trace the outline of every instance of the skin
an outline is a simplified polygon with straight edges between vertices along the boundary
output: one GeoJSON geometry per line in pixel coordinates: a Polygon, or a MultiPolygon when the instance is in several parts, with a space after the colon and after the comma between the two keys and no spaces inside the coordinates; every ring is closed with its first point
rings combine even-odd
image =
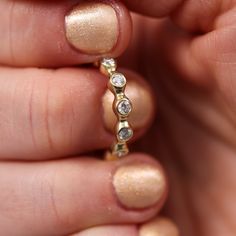
{"type": "MultiPolygon", "coordinates": [[[[170,180],[170,195],[165,210],[166,214],[177,222],[183,235],[193,236],[226,235],[232,236],[236,234],[234,200],[236,195],[235,170],[235,108],[235,56],[236,50],[234,41],[235,35],[235,1],[229,1],[211,0],[207,2],[190,0],[186,1],[175,0],[153,2],[150,8],[145,0],[145,8],[138,0],[134,6],[134,1],[126,0],[127,6],[134,11],[154,17],[171,16],[171,21],[167,20],[157,22],[150,19],[134,16],[134,36],[131,45],[121,60],[121,64],[142,74],[155,90],[158,107],[158,117],[149,133],[137,144],[137,150],[148,152],[161,160],[170,180]]],[[[34,54],[27,51],[22,55],[21,49],[30,50],[22,45],[15,46],[13,57],[7,51],[9,39],[5,39],[4,53],[1,53],[1,64],[6,66],[30,66],[59,67],[95,61],[97,57],[76,53],[67,45],[60,50],[65,54],[63,61],[57,59],[59,51],[51,46],[52,39],[44,45],[42,41],[38,42],[37,36],[34,43],[35,47],[34,54]],[[41,48],[47,46],[50,57],[41,54],[41,48]]],[[[54,159],[82,153],[89,150],[89,143],[81,144],[80,149],[75,145],[67,145],[66,150],[51,149],[47,142],[37,150],[31,147],[32,140],[26,138],[25,146],[20,145],[13,148],[11,142],[5,142],[1,158],[9,160],[19,160],[14,163],[1,163],[2,168],[9,171],[1,178],[9,181],[11,169],[18,178],[17,172],[22,173],[23,179],[26,168],[30,173],[30,168],[19,162],[26,159],[32,160],[36,154],[38,160],[54,159]]],[[[64,223],[63,229],[58,228],[61,222],[52,218],[45,230],[50,235],[63,235],[86,229],[91,223],[78,224],[76,220],[64,223]]],[[[132,223],[131,228],[123,228],[127,235],[138,234],[135,225],[151,218],[161,209],[157,207],[152,212],[129,214],[125,212],[120,217],[126,221],[121,223],[132,223]]],[[[42,72],[37,69],[12,69],[8,68],[1,68],[6,73],[4,77],[14,78],[14,72],[22,79],[29,73],[33,77],[37,76],[42,72]]],[[[30,225],[26,217],[23,222],[13,222],[19,235],[25,235],[30,225]]],[[[105,141],[92,146],[91,150],[108,146],[112,138],[101,128],[105,141]]],[[[57,71],[59,78],[62,73],[67,73],[68,77],[74,73],[82,76],[84,71],[66,71],[62,70],[57,71]]],[[[69,7],[70,3],[66,1],[65,6],[63,2],[57,6],[59,15],[69,7]]],[[[12,218],[9,223],[6,219],[0,223],[5,226],[4,230],[8,233],[12,228],[12,218]]],[[[37,7],[45,9],[46,4],[32,2],[37,14],[37,7]]],[[[125,50],[125,43],[123,48],[118,48],[111,56],[117,56],[125,50]]],[[[56,103],[56,112],[52,117],[57,119],[61,106],[56,103]]],[[[113,222],[101,221],[93,224],[111,224],[118,221],[115,217],[113,222]]],[[[49,36],[53,39],[63,40],[61,36],[56,33],[49,36]]],[[[46,68],[45,72],[47,76],[56,74],[46,68]]],[[[12,188],[7,185],[5,189],[9,191],[15,188],[12,177],[12,188]]],[[[23,132],[29,133],[33,128],[23,127],[23,132]]],[[[149,157],[135,155],[135,159],[140,158],[145,161],[149,157]]],[[[50,164],[54,170],[58,164],[56,160],[50,164]]],[[[63,160],[68,168],[73,168],[67,160],[63,160]]],[[[9,82],[8,88],[14,87],[16,83],[9,82]]],[[[129,24],[128,17],[124,19],[123,24],[129,24]]],[[[59,120],[60,124],[65,125],[69,122],[59,120]]],[[[24,92],[19,92],[19,96],[16,101],[23,96],[24,92]]],[[[39,137],[39,144],[46,139],[39,137]]],[[[2,198],[3,205],[9,206],[3,201],[9,198],[2,198]]],[[[18,137],[20,132],[16,133],[11,137],[18,137]]],[[[43,112],[38,112],[36,117],[40,117],[43,112]]],[[[63,131],[57,130],[56,137],[63,131]]],[[[19,111],[17,119],[22,118],[19,111]]],[[[49,4],[52,9],[57,5],[49,4]]],[[[87,160],[81,157],[81,163],[87,160]]],[[[11,209],[6,207],[13,217],[11,209]]],[[[44,163],[39,163],[38,170],[44,163]]],[[[71,211],[66,211],[71,218],[71,211]]],[[[101,89],[104,84],[98,83],[101,89]]],[[[39,105],[42,99],[39,94],[39,105]]],[[[65,82],[61,82],[63,90],[65,82]]],[[[34,235],[40,235],[40,230],[34,235]]],[[[18,207],[23,205],[20,201],[18,207]]],[[[129,41],[127,36],[124,41],[129,41]]],[[[35,123],[40,123],[36,118],[35,123]]],[[[106,228],[109,233],[111,228],[106,228]]],[[[8,4],[4,0],[2,4],[8,4]]],[[[63,142],[59,140],[55,144],[63,142]]],[[[6,196],[2,190],[2,196],[6,196]]],[[[11,119],[10,115],[6,118],[11,119]]]]}
{"type": "MultiPolygon", "coordinates": [[[[173,8],[165,10],[172,16],[172,21],[156,22],[140,17],[135,17],[134,29],[135,33],[132,52],[138,52],[138,57],[129,52],[124,57],[124,63],[135,60],[131,66],[134,70],[138,70],[152,85],[156,90],[156,97],[159,111],[155,124],[148,134],[136,147],[144,151],[149,146],[149,153],[159,157],[167,171],[170,178],[170,193],[165,212],[177,222],[183,235],[196,236],[223,235],[232,236],[236,234],[235,221],[236,214],[234,200],[236,193],[235,169],[236,167],[234,134],[235,136],[235,84],[234,80],[235,70],[236,49],[232,39],[236,37],[235,28],[235,1],[207,1],[208,5],[203,1],[193,1],[189,0],[182,3],[175,9],[175,1],[168,1],[169,3],[173,2],[173,8]],[[142,48],[146,50],[138,51],[134,48],[142,48]],[[145,36],[145,40],[141,40],[141,34],[145,36]],[[128,56],[134,58],[126,60],[128,56]],[[145,25],[145,29],[139,30],[145,25]]],[[[137,6],[136,10],[153,16],[152,11],[144,10],[137,6]]]]}
{"type": "MultiPolygon", "coordinates": [[[[103,55],[87,55],[73,49],[66,40],[63,33],[64,27],[64,16],[74,5],[74,1],[45,2],[41,1],[0,1],[0,8],[5,10],[1,17],[0,31],[4,33],[0,40],[2,49],[0,61],[1,65],[0,72],[1,93],[0,98],[0,183],[1,190],[0,197],[0,226],[2,234],[11,236],[61,236],[82,233],[88,229],[90,233],[95,230],[94,236],[102,231],[109,233],[113,225],[118,225],[116,231],[135,236],[139,233],[137,224],[148,221],[157,215],[164,203],[167,193],[167,185],[164,192],[152,207],[140,210],[130,209],[120,204],[112,186],[112,177],[118,167],[142,163],[154,166],[164,172],[158,161],[145,154],[134,154],[123,160],[111,162],[102,161],[102,154],[90,154],[97,150],[106,149],[112,144],[114,138],[112,134],[108,132],[103,123],[102,97],[107,87],[107,78],[92,66],[87,68],[73,68],[73,66],[96,61],[103,55]]],[[[131,22],[128,10],[120,3],[114,3],[120,22],[120,34],[119,41],[109,56],[115,57],[121,54],[127,46],[131,33],[131,22]]],[[[149,125],[149,121],[140,130],[138,136],[143,133],[149,125]]]]}

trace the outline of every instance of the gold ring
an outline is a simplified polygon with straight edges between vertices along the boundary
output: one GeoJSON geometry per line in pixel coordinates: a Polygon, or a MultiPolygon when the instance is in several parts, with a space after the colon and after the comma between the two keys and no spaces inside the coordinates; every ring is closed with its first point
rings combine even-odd
{"type": "Polygon", "coordinates": [[[104,74],[109,77],[108,86],[109,90],[113,93],[114,97],[113,106],[113,110],[117,118],[117,123],[115,129],[116,142],[112,146],[110,151],[106,153],[105,159],[110,160],[118,159],[127,155],[129,151],[127,143],[133,136],[133,130],[128,121],[129,116],[132,111],[132,104],[128,97],[126,96],[125,91],[127,80],[125,76],[121,73],[117,72],[117,65],[116,61],[112,58],[105,58],[100,61],[100,71],[104,74]]]}

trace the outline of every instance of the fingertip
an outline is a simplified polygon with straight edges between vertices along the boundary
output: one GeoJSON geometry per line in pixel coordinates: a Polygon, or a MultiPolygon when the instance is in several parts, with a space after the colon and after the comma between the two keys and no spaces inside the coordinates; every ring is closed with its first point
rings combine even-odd
{"type": "Polygon", "coordinates": [[[111,236],[109,235],[116,236],[138,236],[137,227],[134,225],[109,225],[107,226],[101,226],[90,228],[81,232],[80,233],[71,235],[72,236],[111,236]]]}
{"type": "Polygon", "coordinates": [[[65,18],[65,37],[72,50],[78,54],[77,57],[78,63],[90,63],[95,61],[102,57],[117,57],[123,53],[128,46],[132,33],[132,23],[130,13],[124,4],[119,1],[114,0],[110,1],[100,0],[93,0],[88,2],[80,2],[67,11],[65,18]]]}
{"type": "Polygon", "coordinates": [[[148,209],[152,209],[154,212],[159,210],[162,206],[165,201],[167,195],[168,189],[167,179],[163,169],[158,162],[151,157],[147,155],[139,153],[134,153],[122,159],[119,164],[114,173],[113,181],[113,185],[117,198],[121,205],[126,208],[135,210],[148,209]]]}
{"type": "Polygon", "coordinates": [[[169,219],[165,217],[158,217],[140,226],[139,231],[139,236],[149,236],[153,235],[172,236],[179,236],[180,234],[178,228],[174,222],[169,219]]]}
{"type": "Polygon", "coordinates": [[[73,64],[91,63],[98,60],[102,57],[118,57],[125,51],[128,46],[132,33],[132,23],[130,13],[124,4],[115,0],[110,1],[102,0],[92,0],[90,1],[83,1],[68,7],[65,13],[65,24],[64,31],[66,43],[69,47],[68,53],[70,65],[71,58],[73,64]]]}
{"type": "Polygon", "coordinates": [[[147,16],[156,17],[163,17],[169,14],[180,5],[183,1],[184,0],[168,0],[170,1],[162,0],[158,1],[146,0],[136,1],[128,0],[124,0],[125,4],[133,11],[143,14],[147,16]]]}
{"type": "Polygon", "coordinates": [[[104,56],[115,57],[115,58],[121,55],[127,48],[131,39],[132,35],[132,21],[131,17],[130,12],[127,8],[122,2],[113,0],[114,1],[111,1],[112,6],[115,10],[118,18],[119,26],[119,36],[116,44],[112,51],[106,55],[104,56]]]}
{"type": "Polygon", "coordinates": [[[11,32],[8,14],[14,19],[14,33],[11,41],[7,40],[7,36],[1,37],[0,42],[2,52],[0,56],[0,63],[4,65],[30,67],[56,67],[82,64],[95,62],[102,57],[118,57],[127,48],[131,35],[132,27],[130,13],[123,4],[117,1],[96,0],[86,1],[71,1],[48,2],[46,1],[16,1],[14,8],[15,10],[10,14],[11,7],[10,2],[0,2],[0,8],[7,9],[0,18],[3,19],[1,25],[4,31],[11,32]],[[25,40],[17,40],[23,38],[25,40]]]}
{"type": "MultiPolygon", "coordinates": [[[[132,111],[129,117],[129,121],[131,125],[135,132],[135,137],[138,137],[144,133],[148,129],[152,122],[155,116],[156,106],[156,101],[154,97],[154,94],[151,88],[144,78],[132,71],[122,69],[127,78],[128,82],[126,88],[126,93],[128,97],[132,103],[132,111]]],[[[113,111],[112,106],[114,96],[108,89],[104,94],[102,103],[103,105],[103,115],[105,128],[110,131],[113,132],[117,119],[113,111]]]]}

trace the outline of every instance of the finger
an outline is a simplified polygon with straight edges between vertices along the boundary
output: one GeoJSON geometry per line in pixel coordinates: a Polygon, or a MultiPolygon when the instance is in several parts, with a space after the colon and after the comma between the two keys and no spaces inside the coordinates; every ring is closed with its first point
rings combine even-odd
{"type": "Polygon", "coordinates": [[[210,0],[206,2],[204,1],[200,1],[190,0],[186,1],[182,0],[168,0],[170,1],[162,0],[157,1],[149,0],[134,1],[132,0],[124,0],[128,8],[136,12],[144,14],[149,16],[158,17],[171,16],[175,22],[180,26],[186,30],[198,32],[204,31],[203,32],[212,30],[219,15],[223,14],[230,9],[235,5],[234,1],[210,0]]]}
{"type": "Polygon", "coordinates": [[[141,13],[148,16],[159,17],[165,16],[169,14],[180,5],[185,1],[181,0],[167,0],[169,1],[163,0],[156,1],[150,0],[143,0],[139,1],[127,0],[123,0],[123,2],[127,5],[129,9],[136,12],[141,13]]]}
{"type": "Polygon", "coordinates": [[[76,234],[70,235],[73,236],[112,236],[110,235],[115,236],[139,236],[137,228],[135,225],[112,225],[110,226],[103,226],[95,227],[88,229],[76,234]]]}
{"type": "MultiPolygon", "coordinates": [[[[168,38],[165,37],[166,46],[164,50],[166,55],[170,53],[175,56],[167,58],[182,76],[178,77],[187,80],[188,83],[191,82],[191,86],[189,88],[193,85],[199,89],[195,92],[191,89],[187,89],[185,86],[177,88],[170,83],[165,83],[166,88],[174,99],[178,98],[182,105],[189,110],[189,114],[206,130],[216,139],[235,147],[235,127],[233,107],[235,107],[235,96],[234,89],[236,85],[234,80],[235,68],[236,50],[235,43],[231,40],[236,37],[235,25],[235,21],[230,21],[235,18],[231,16],[235,14],[235,9],[218,18],[216,29],[199,37],[189,38],[183,37],[183,34],[172,35],[168,32],[168,38]],[[173,38],[175,38],[175,44],[173,44],[173,38]]],[[[173,68],[168,71],[173,71],[173,68]]]]}
{"type": "Polygon", "coordinates": [[[0,9],[4,9],[0,17],[0,31],[2,35],[0,38],[1,51],[0,58],[0,64],[16,66],[56,67],[84,63],[93,62],[102,56],[109,56],[116,57],[122,53],[127,46],[131,33],[131,23],[129,14],[124,5],[119,2],[114,1],[110,2],[100,1],[79,1],[76,5],[74,0],[62,1],[23,1],[5,0],[0,2],[0,9]]]}
{"type": "MultiPolygon", "coordinates": [[[[34,69],[2,69],[0,71],[0,124],[0,157],[3,159],[21,159],[30,160],[55,158],[78,154],[99,149],[108,148],[114,140],[114,135],[106,128],[110,127],[110,131],[114,126],[114,119],[109,115],[112,108],[110,97],[102,99],[107,89],[107,78],[102,75],[97,71],[92,69],[62,69],[54,71],[34,69]]],[[[133,126],[137,137],[143,133],[150,123],[153,117],[154,106],[150,88],[147,85],[137,74],[126,71],[127,78],[133,80],[127,88],[127,94],[133,102],[134,110],[130,122],[133,126]],[[146,113],[142,113],[144,103],[148,103],[146,113]],[[139,104],[140,99],[139,94],[144,94],[143,102],[139,104]],[[133,92],[140,89],[138,94],[133,92]]]]}
{"type": "Polygon", "coordinates": [[[1,205],[0,226],[2,235],[22,235],[26,236],[30,235],[58,236],[71,234],[90,227],[107,224],[123,224],[140,223],[146,221],[152,217],[160,210],[166,197],[167,191],[167,184],[163,170],[157,162],[142,154],[133,154],[126,158],[119,161],[105,162],[89,158],[60,160],[56,161],[31,163],[3,162],[0,165],[0,185],[1,189],[0,196],[1,205]]]}
{"type": "MultiPolygon", "coordinates": [[[[184,32],[172,24],[164,23],[163,27],[159,26],[160,30],[158,33],[158,43],[162,46],[160,50],[164,60],[174,67],[181,76],[183,78],[198,85],[206,87],[210,89],[215,88],[217,83],[222,82],[221,78],[230,78],[234,71],[234,67],[232,66],[235,60],[235,45],[231,40],[235,35],[234,24],[235,26],[235,10],[234,6],[235,4],[225,1],[222,7],[218,4],[222,1],[209,1],[209,4],[204,5],[201,1],[186,1],[185,7],[179,8],[173,16],[176,23],[189,32],[184,32]],[[202,34],[192,34],[191,31],[202,32],[202,34]],[[173,42],[173,37],[176,40],[173,42]],[[225,71],[230,72],[225,74],[225,71]]],[[[221,86],[226,86],[222,84],[221,86]]]]}
{"type": "Polygon", "coordinates": [[[179,236],[180,234],[178,229],[174,222],[173,222],[169,219],[165,217],[158,217],[154,219],[143,224],[138,227],[135,225],[115,225],[94,227],[81,232],[80,233],[71,235],[72,236],[111,236],[109,235],[118,236],[151,236],[179,236]]]}
{"type": "Polygon", "coordinates": [[[155,235],[160,236],[158,235],[165,236],[179,236],[180,234],[176,224],[169,219],[165,217],[158,217],[140,226],[139,232],[139,236],[150,236],[155,235]]]}
{"type": "MultiPolygon", "coordinates": [[[[129,97],[132,102],[132,112],[129,117],[129,120],[133,128],[135,128],[136,134],[141,132],[150,125],[151,125],[153,120],[155,116],[156,104],[155,100],[154,91],[150,88],[148,83],[139,75],[135,72],[123,69],[124,74],[126,74],[129,79],[126,89],[127,96],[129,97]]],[[[104,123],[107,129],[112,132],[114,131],[114,127],[117,121],[117,118],[114,113],[112,108],[112,104],[114,99],[114,95],[109,91],[111,90],[106,90],[102,100],[103,104],[104,112],[104,123]]]]}

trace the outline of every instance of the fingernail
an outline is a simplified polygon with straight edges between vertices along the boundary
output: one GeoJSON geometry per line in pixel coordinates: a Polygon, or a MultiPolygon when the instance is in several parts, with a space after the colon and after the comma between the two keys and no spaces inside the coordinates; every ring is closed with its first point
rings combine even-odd
{"type": "Polygon", "coordinates": [[[158,218],[153,220],[141,226],[139,232],[139,236],[178,236],[180,235],[178,229],[175,224],[171,221],[165,218],[160,217],[158,218]]]}
{"type": "MultiPolygon", "coordinates": [[[[127,96],[131,100],[133,107],[133,109],[129,117],[129,121],[134,130],[138,130],[148,125],[152,119],[153,117],[155,108],[153,97],[151,93],[150,89],[145,83],[145,85],[138,81],[133,80],[129,80],[127,84],[126,92],[127,96]]],[[[112,105],[114,98],[113,94],[108,90],[107,90],[103,97],[104,123],[105,127],[110,131],[113,132],[117,119],[113,111],[112,106],[112,105]]]]}
{"type": "Polygon", "coordinates": [[[128,208],[135,208],[140,209],[149,207],[157,203],[162,197],[165,190],[166,185],[165,178],[160,170],[156,167],[145,164],[136,164],[134,165],[129,165],[120,167],[116,172],[114,176],[113,183],[116,195],[118,199],[122,205],[128,208]]]}
{"type": "Polygon", "coordinates": [[[110,52],[116,44],[118,37],[118,22],[116,13],[114,9],[109,5],[101,2],[93,3],[89,2],[82,2],[73,8],[66,17],[65,21],[66,35],[68,42],[75,48],[83,52],[90,54],[100,54],[110,52]]]}

